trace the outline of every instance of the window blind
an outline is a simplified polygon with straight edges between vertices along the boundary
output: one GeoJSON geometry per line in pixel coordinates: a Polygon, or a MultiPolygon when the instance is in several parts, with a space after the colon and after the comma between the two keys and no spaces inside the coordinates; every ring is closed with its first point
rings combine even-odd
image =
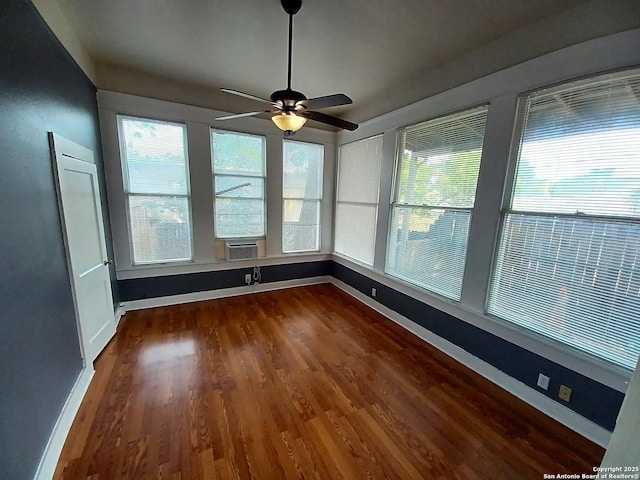
{"type": "Polygon", "coordinates": [[[627,369],[634,369],[640,349],[640,91],[640,70],[605,75],[535,92],[525,99],[523,112],[523,127],[517,159],[516,175],[510,205],[503,214],[502,226],[487,306],[489,313],[627,369]]]}
{"type": "Polygon", "coordinates": [[[339,151],[334,238],[334,251],[369,265],[373,265],[376,234],[376,228],[380,175],[382,159],[382,150],[383,136],[379,135],[366,139],[340,146],[339,151]]]}
{"type": "Polygon", "coordinates": [[[266,170],[265,137],[235,132],[211,130],[214,195],[214,229],[216,238],[265,237],[265,184],[266,170]]]}
{"type": "Polygon", "coordinates": [[[390,274],[454,300],[460,299],[469,230],[482,151],[487,112],[487,106],[481,106],[405,128],[399,132],[399,145],[396,172],[396,183],[391,215],[392,220],[388,245],[386,272],[390,274]]]}
{"type": "Polygon", "coordinates": [[[320,249],[321,209],[323,182],[324,145],[286,140],[283,145],[283,233],[282,242],[283,253],[315,251],[320,249]]]}
{"type": "Polygon", "coordinates": [[[125,192],[126,196],[130,244],[133,264],[141,264],[192,260],[190,203],[186,137],[186,125],[151,120],[119,116],[119,121],[125,192]]]}

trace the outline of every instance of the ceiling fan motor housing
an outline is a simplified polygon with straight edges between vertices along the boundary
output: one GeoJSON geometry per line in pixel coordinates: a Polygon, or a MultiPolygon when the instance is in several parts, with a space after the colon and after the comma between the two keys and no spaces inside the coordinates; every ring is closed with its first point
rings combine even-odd
{"type": "Polygon", "coordinates": [[[270,97],[270,100],[275,103],[281,103],[283,107],[282,110],[292,110],[296,107],[297,103],[308,98],[300,92],[289,89],[284,90],[279,90],[272,93],[270,97]]]}

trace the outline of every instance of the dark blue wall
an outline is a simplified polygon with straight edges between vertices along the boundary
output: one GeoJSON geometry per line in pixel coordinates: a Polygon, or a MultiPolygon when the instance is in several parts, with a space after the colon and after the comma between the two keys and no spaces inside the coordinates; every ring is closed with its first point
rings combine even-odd
{"type": "Polygon", "coordinates": [[[336,262],[332,262],[331,275],[368,296],[372,287],[377,289],[375,300],[443,338],[451,342],[516,379],[537,390],[612,432],[624,394],[522,348],[421,302],[398,291],[375,281],[336,262]],[[562,383],[573,389],[571,401],[567,403],[557,398],[558,389],[562,383]],[[548,392],[536,387],[538,372],[543,372],[551,378],[548,392]]]}
{"type": "MultiPolygon", "coordinates": [[[[104,192],[95,88],[59,43],[28,0],[3,0],[0,12],[0,233],[0,295],[2,310],[0,317],[0,479],[32,479],[58,416],[82,368],[82,362],[63,241],[47,133],[52,130],[94,151],[104,192]]],[[[119,303],[116,284],[114,303],[119,303]]]]}
{"type": "MultiPolygon", "coordinates": [[[[236,269],[156,277],[122,280],[118,281],[121,301],[126,301],[199,292],[234,287],[245,286],[244,275],[252,272],[252,268],[240,268],[236,269]]],[[[261,267],[261,282],[266,283],[329,275],[332,261],[323,261],[264,266],[261,267]]]]}

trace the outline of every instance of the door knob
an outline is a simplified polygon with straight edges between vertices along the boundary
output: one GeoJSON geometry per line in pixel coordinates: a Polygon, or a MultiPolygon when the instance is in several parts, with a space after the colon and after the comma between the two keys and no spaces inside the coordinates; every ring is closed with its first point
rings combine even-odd
{"type": "Polygon", "coordinates": [[[103,262],[103,263],[105,266],[108,265],[113,265],[113,260],[107,259],[106,258],[103,262]]]}

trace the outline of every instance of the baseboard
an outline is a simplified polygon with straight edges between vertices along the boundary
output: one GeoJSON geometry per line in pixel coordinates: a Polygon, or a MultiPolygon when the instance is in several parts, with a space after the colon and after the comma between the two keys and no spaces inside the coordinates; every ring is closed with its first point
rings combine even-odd
{"type": "Polygon", "coordinates": [[[93,365],[84,368],[78,377],[68,397],[56,422],[37,469],[34,480],[50,480],[52,479],[65,442],[73,422],[92,379],[94,374],[93,365]]]}
{"type": "Polygon", "coordinates": [[[126,311],[126,309],[123,304],[120,304],[116,310],[114,314],[115,320],[114,318],[116,328],[117,328],[120,322],[121,318],[125,315],[126,311]]]}
{"type": "Polygon", "coordinates": [[[275,290],[326,283],[330,283],[333,278],[329,276],[319,276],[275,282],[264,283],[247,286],[236,287],[184,294],[160,297],[123,302],[121,306],[127,311],[165,306],[187,303],[209,300],[275,290]]]}
{"type": "Polygon", "coordinates": [[[401,326],[418,337],[515,396],[519,398],[533,407],[602,447],[606,448],[611,437],[611,432],[564,406],[556,402],[532,388],[508,375],[486,362],[476,357],[454,344],[436,335],[430,331],[376,301],[345,283],[331,276],[331,283],[401,326]]]}

